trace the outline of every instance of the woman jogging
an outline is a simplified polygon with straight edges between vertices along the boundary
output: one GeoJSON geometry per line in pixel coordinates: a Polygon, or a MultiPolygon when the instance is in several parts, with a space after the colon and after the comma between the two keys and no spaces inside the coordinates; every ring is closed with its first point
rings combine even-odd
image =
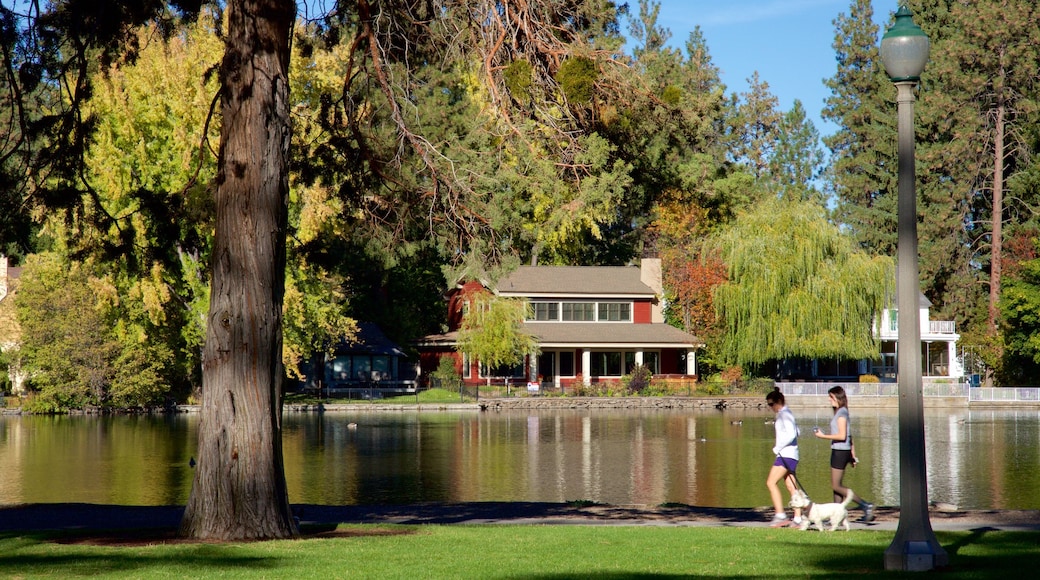
{"type": "MultiPolygon", "coordinates": [[[[783,394],[777,388],[766,396],[767,405],[776,415],[774,426],[776,436],[773,453],[776,458],[771,468],[766,482],[775,512],[770,527],[783,527],[791,524],[791,520],[787,517],[778,483],[783,478],[789,493],[793,494],[796,489],[794,477],[799,458],[797,442],[798,431],[793,413],[786,407],[783,394]]],[[[794,524],[801,525],[801,508],[794,508],[794,524]]]]}
{"type": "Polygon", "coordinates": [[[850,416],[847,404],[847,396],[842,386],[835,386],[828,390],[830,403],[835,411],[830,423],[829,434],[814,428],[814,434],[819,438],[831,441],[831,480],[834,502],[842,502],[851,492],[853,501],[865,511],[861,521],[868,522],[874,520],[874,504],[866,501],[859,497],[851,490],[843,485],[843,478],[846,466],[851,464],[854,468],[858,461],[856,457],[852,439],[850,416]]]}

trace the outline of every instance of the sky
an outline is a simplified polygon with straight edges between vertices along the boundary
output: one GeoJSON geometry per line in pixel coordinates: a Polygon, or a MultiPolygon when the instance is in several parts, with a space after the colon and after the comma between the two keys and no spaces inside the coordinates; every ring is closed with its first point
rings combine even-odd
{"type": "MultiPolygon", "coordinates": [[[[657,23],[673,32],[668,45],[683,49],[692,29],[699,25],[714,63],[719,69],[728,94],[745,92],[748,88],[747,80],[756,70],[778,99],[782,111],[789,111],[796,99],[801,101],[807,115],[822,135],[832,134],[837,127],[821,120],[820,113],[830,92],[822,82],[836,73],[835,51],[832,47],[835,35],[834,21],[840,13],[849,13],[852,0],[658,0],[661,6],[657,23]]],[[[875,18],[883,32],[889,14],[898,8],[898,0],[872,0],[875,18]]],[[[638,13],[638,0],[627,0],[634,15],[638,13]]]]}

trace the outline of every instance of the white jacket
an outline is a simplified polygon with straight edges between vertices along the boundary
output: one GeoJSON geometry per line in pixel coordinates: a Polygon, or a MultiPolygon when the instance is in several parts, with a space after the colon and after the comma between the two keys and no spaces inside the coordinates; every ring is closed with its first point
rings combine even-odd
{"type": "Polygon", "coordinates": [[[799,453],[797,440],[798,436],[798,430],[793,413],[785,405],[777,414],[774,426],[776,435],[775,444],[773,451],[774,455],[778,455],[782,457],[795,460],[799,460],[799,453]]]}

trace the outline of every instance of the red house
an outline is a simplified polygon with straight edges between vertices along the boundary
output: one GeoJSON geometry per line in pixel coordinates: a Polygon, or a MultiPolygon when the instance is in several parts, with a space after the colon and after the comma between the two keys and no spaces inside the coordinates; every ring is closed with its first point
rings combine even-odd
{"type": "Polygon", "coordinates": [[[586,384],[619,379],[641,363],[655,375],[693,378],[696,374],[696,349],[704,346],[700,339],[665,323],[662,311],[663,292],[660,259],[644,258],[639,267],[524,266],[505,277],[492,289],[474,281],[457,286],[449,294],[449,333],[425,337],[419,344],[422,374],[426,375],[436,369],[441,356],[453,356],[464,383],[481,385],[489,379],[508,379],[517,384],[532,382],[558,388],[581,382],[586,384]],[[485,369],[479,362],[454,351],[462,316],[460,301],[472,291],[491,291],[500,296],[526,298],[531,306],[531,316],[525,323],[525,330],[537,338],[541,353],[510,369],[485,369]]]}

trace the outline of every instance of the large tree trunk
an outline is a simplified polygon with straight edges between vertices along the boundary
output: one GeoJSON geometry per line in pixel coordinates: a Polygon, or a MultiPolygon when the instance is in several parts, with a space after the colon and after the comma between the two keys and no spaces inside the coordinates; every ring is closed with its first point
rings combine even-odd
{"type": "Polygon", "coordinates": [[[994,164],[993,175],[991,231],[991,258],[989,303],[987,324],[990,336],[995,337],[998,331],[997,324],[1001,291],[1002,261],[1002,236],[1003,204],[1004,160],[1006,154],[1004,145],[1005,123],[1005,108],[1002,100],[998,105],[995,114],[994,164]]]}
{"type": "MultiPolygon", "coordinates": [[[[987,321],[988,335],[996,349],[998,358],[1003,357],[1002,342],[998,338],[999,303],[1001,294],[1002,254],[1003,187],[1004,183],[1005,133],[1005,106],[1003,100],[998,103],[995,115],[994,163],[993,176],[991,230],[991,258],[989,299],[987,321]]],[[[994,379],[994,370],[987,367],[984,378],[984,386],[992,388],[994,379]]]]}
{"type": "Polygon", "coordinates": [[[284,474],[281,435],[281,332],[288,188],[287,167],[290,136],[288,98],[289,39],[296,11],[293,0],[232,0],[227,4],[228,32],[222,70],[222,128],[216,194],[216,222],[211,299],[203,361],[203,394],[195,477],[181,528],[182,534],[195,538],[229,540],[283,538],[297,535],[290,508],[284,474]]]}

